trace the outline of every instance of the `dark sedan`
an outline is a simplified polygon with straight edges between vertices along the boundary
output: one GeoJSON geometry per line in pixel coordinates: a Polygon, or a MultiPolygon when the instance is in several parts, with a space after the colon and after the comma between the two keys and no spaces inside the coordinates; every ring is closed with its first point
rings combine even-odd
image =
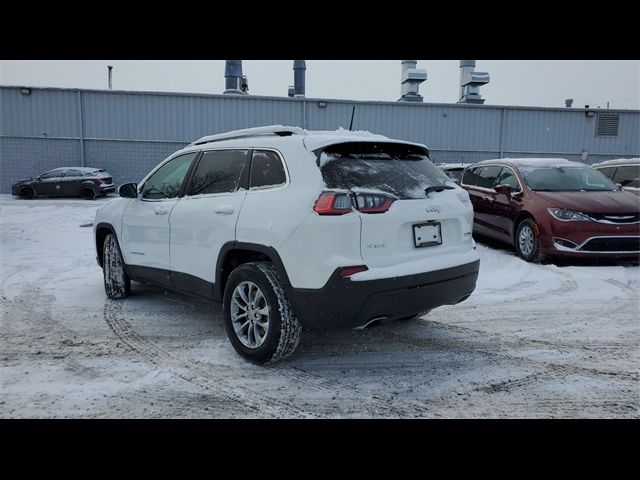
{"type": "Polygon", "coordinates": [[[38,176],[20,180],[12,185],[12,194],[25,199],[32,199],[38,197],[66,197],[77,196],[89,200],[113,192],[115,188],[110,174],[101,169],[86,167],[63,167],[45,172],[38,176]]]}
{"type": "Polygon", "coordinates": [[[547,256],[612,257],[638,257],[640,253],[640,198],[624,190],[601,173],[586,165],[562,159],[501,159],[482,161],[466,169],[460,185],[468,191],[474,208],[474,233],[512,244],[520,257],[528,261],[538,261],[547,256]]]}

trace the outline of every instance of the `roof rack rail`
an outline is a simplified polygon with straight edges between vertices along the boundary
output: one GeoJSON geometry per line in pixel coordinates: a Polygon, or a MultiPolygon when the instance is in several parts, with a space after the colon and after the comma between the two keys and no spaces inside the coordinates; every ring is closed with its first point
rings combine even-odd
{"type": "Polygon", "coordinates": [[[274,135],[282,136],[299,135],[305,135],[308,133],[304,129],[297,127],[278,125],[273,125],[271,126],[257,127],[237,130],[203,137],[189,144],[189,146],[199,145],[214,142],[233,139],[257,136],[274,135]]]}

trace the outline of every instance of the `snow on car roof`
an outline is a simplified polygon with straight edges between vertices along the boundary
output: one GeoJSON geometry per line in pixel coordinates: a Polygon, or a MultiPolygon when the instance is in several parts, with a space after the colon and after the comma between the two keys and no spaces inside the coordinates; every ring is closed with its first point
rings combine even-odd
{"type": "Polygon", "coordinates": [[[591,166],[594,167],[613,166],[625,164],[634,164],[632,165],[640,164],[640,156],[635,158],[626,159],[624,158],[618,159],[614,159],[594,164],[591,166]]]}
{"type": "Polygon", "coordinates": [[[500,159],[496,159],[484,160],[477,163],[477,165],[482,165],[494,163],[508,163],[518,167],[539,167],[570,166],[583,166],[584,164],[572,161],[562,158],[502,158],[500,159]]]}

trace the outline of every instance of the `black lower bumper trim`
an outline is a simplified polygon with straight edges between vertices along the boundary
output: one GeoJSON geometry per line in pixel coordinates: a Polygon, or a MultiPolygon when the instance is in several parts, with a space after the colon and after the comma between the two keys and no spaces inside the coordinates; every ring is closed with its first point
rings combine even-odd
{"type": "Polygon", "coordinates": [[[421,313],[443,305],[454,304],[466,299],[475,289],[479,268],[479,260],[465,265],[419,274],[383,279],[363,281],[353,281],[347,278],[342,278],[335,272],[324,287],[320,289],[301,289],[291,288],[288,294],[296,315],[302,325],[307,328],[314,329],[354,328],[365,325],[373,318],[384,317],[393,320],[421,313]]]}

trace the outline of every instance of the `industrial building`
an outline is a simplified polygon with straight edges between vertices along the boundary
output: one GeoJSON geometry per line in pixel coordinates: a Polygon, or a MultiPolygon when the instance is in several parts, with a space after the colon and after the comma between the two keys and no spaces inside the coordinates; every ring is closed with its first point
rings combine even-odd
{"type": "Polygon", "coordinates": [[[573,108],[553,108],[485,105],[479,87],[489,81],[489,73],[474,71],[475,61],[461,60],[460,101],[453,104],[423,103],[417,87],[427,79],[426,71],[416,68],[415,61],[401,61],[401,96],[398,102],[336,100],[304,97],[304,60],[294,62],[296,84],[289,88],[289,96],[273,97],[248,95],[248,79],[242,73],[240,61],[228,61],[224,94],[195,94],[0,86],[0,191],[7,194],[13,181],[61,166],[82,165],[105,168],[118,184],[138,181],[154,166],[168,155],[202,136],[236,129],[273,124],[291,125],[313,130],[334,130],[340,128],[370,131],[391,137],[427,144],[434,162],[470,162],[499,157],[562,157],[591,164],[609,159],[640,156],[640,110],[573,108]]]}

